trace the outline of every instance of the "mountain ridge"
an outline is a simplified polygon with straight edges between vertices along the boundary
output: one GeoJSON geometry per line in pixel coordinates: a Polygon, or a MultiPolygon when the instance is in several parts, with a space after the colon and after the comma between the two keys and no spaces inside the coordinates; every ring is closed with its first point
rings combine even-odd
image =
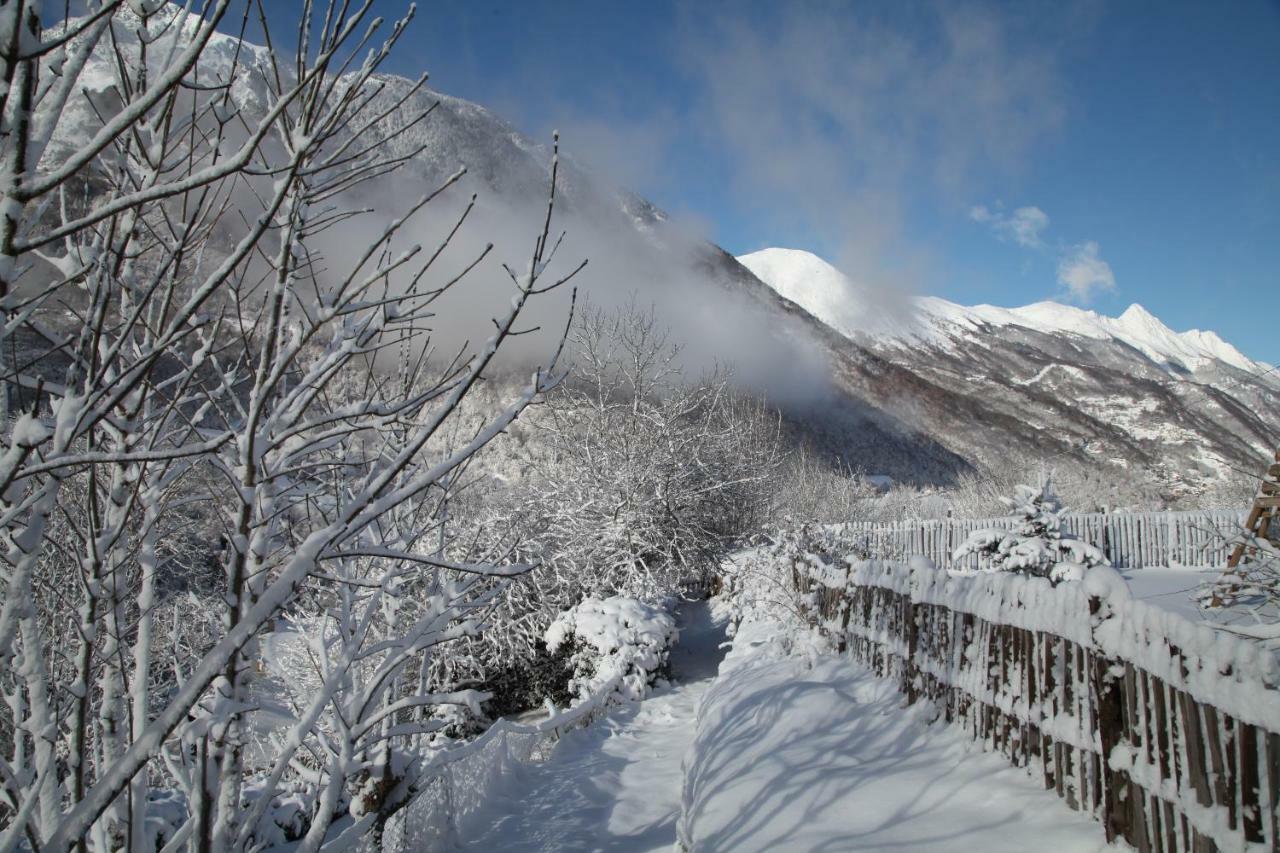
{"type": "MultiPolygon", "coordinates": [[[[948,427],[946,410],[925,414],[923,428],[966,457],[998,465],[1001,455],[1017,451],[1044,458],[1071,458],[1150,472],[1161,489],[1172,495],[1202,492],[1224,478],[1260,469],[1277,441],[1277,424],[1264,413],[1280,411],[1280,381],[1269,366],[1249,359],[1212,332],[1174,332],[1140,306],[1131,306],[1119,319],[1045,301],[1014,310],[982,305],[968,308],[934,297],[917,297],[918,314],[887,327],[872,315],[869,323],[849,325],[833,330],[855,348],[864,349],[950,395],[957,412],[965,412],[965,430],[948,427]],[[1004,442],[994,447],[965,435],[983,428],[1004,442]],[[977,405],[958,406],[961,397],[977,405]]],[[[797,250],[765,250],[739,259],[784,297],[806,300],[819,315],[831,307],[822,300],[831,293],[853,293],[853,305],[868,306],[874,302],[823,259],[797,250]]],[[[880,391],[884,404],[891,406],[893,394],[880,391]]]]}
{"type": "MultiPolygon", "coordinates": [[[[780,276],[682,229],[647,199],[594,174],[563,153],[556,201],[570,234],[562,254],[592,258],[588,296],[607,285],[668,308],[662,319],[710,365],[724,358],[735,364],[748,389],[778,405],[794,435],[841,465],[921,484],[946,484],[967,470],[1001,464],[1012,454],[1144,472],[1168,495],[1203,490],[1225,471],[1256,468],[1274,447],[1275,431],[1258,413],[1278,409],[1280,380],[1255,377],[1251,362],[1213,332],[1173,332],[1136,309],[1114,319],[1072,308],[961,306],[933,297],[879,303],[839,276],[834,298],[815,302],[814,275],[793,277],[791,289],[779,286],[780,276]],[[820,367],[820,383],[806,377],[799,361],[820,367]]],[[[394,155],[413,154],[389,184],[347,203],[355,207],[393,207],[405,192],[419,194],[466,165],[460,193],[481,195],[475,214],[482,237],[511,235],[510,251],[524,251],[527,226],[545,211],[550,153],[489,108],[423,87],[396,75],[378,75],[382,99],[408,98],[382,122],[394,155]],[[429,119],[406,130],[429,107],[429,119]]],[[[88,91],[75,102],[59,144],[73,145],[102,121],[88,91]]],[[[248,65],[239,70],[231,93],[249,119],[263,112],[262,94],[248,65]]],[[[201,74],[227,73],[239,42],[221,34],[201,74]]],[[[486,291],[452,315],[455,328],[487,323],[486,291]]],[[[107,65],[86,79],[96,85],[111,80],[107,65]]],[[[819,272],[834,268],[812,254],[805,260],[819,272]]],[[[245,54],[251,63],[265,61],[260,47],[245,54]]]]}
{"type": "MultiPolygon", "coordinates": [[[[1157,362],[1174,363],[1193,372],[1207,360],[1218,360],[1242,370],[1267,371],[1271,366],[1248,358],[1215,332],[1196,329],[1176,333],[1143,306],[1134,302],[1119,317],[1110,317],[1091,310],[1047,300],[1010,308],[984,304],[965,306],[938,297],[926,296],[911,300],[916,311],[915,328],[904,328],[899,336],[908,339],[928,336],[927,323],[1019,325],[1038,331],[1069,333],[1092,338],[1110,338],[1130,344],[1157,362]]],[[[813,253],[798,249],[767,248],[737,258],[764,282],[839,331],[850,312],[838,304],[839,299],[857,291],[857,286],[833,265],[813,253]],[[806,284],[805,277],[819,279],[806,284]]],[[[868,332],[875,335],[877,326],[849,328],[850,333],[868,332]]],[[[859,307],[868,300],[853,295],[851,301],[859,307]]]]}

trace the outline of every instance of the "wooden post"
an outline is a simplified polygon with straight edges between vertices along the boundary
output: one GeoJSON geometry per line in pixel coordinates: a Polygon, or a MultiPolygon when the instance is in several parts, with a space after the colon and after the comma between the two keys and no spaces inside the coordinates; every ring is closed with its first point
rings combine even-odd
{"type": "MultiPolygon", "coordinates": [[[[1125,702],[1120,680],[1112,675],[1111,670],[1119,665],[1103,655],[1095,648],[1090,655],[1090,685],[1097,709],[1096,723],[1101,739],[1101,766],[1103,778],[1102,821],[1107,841],[1111,843],[1121,838],[1132,842],[1132,830],[1129,811],[1125,799],[1130,783],[1128,771],[1111,769],[1109,759],[1113,750],[1120,743],[1125,721],[1125,702]]],[[[1090,615],[1095,619],[1099,619],[1104,602],[1096,595],[1089,598],[1090,615]]]]}
{"type": "MultiPolygon", "coordinates": [[[[1277,496],[1280,495],[1280,449],[1277,449],[1273,463],[1268,469],[1262,480],[1258,495],[1251,510],[1246,526],[1249,531],[1259,537],[1265,537],[1280,500],[1277,496]]],[[[1229,569],[1238,566],[1245,554],[1246,544],[1242,543],[1235,549],[1228,562],[1229,569]]]]}
{"type": "Polygon", "coordinates": [[[1238,777],[1239,789],[1241,793],[1241,814],[1245,838],[1247,842],[1255,843],[1264,841],[1262,805],[1258,761],[1258,732],[1254,726],[1240,721],[1237,726],[1237,739],[1239,748],[1238,777]]]}
{"type": "Polygon", "coordinates": [[[902,600],[902,612],[904,636],[906,643],[907,652],[903,663],[902,682],[900,690],[905,696],[908,704],[914,704],[919,698],[916,658],[918,653],[919,637],[918,623],[920,607],[912,602],[910,595],[903,595],[902,600]]]}

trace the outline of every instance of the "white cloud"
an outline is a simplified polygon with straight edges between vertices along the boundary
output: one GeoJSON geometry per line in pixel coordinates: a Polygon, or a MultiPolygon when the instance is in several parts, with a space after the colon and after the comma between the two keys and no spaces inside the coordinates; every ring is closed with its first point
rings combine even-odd
{"type": "Polygon", "coordinates": [[[1068,248],[1059,261],[1057,273],[1058,280],[1072,299],[1082,303],[1088,303],[1096,292],[1115,289],[1115,276],[1109,264],[1100,257],[1099,245],[1094,241],[1087,241],[1068,248]]]}
{"type": "MultiPolygon", "coordinates": [[[[1054,50],[1034,36],[1027,17],[985,7],[930,4],[898,14],[881,13],[874,4],[772,3],[768,15],[746,16],[727,11],[688,13],[684,55],[694,83],[700,122],[723,161],[733,187],[776,231],[812,234],[837,264],[859,283],[882,291],[911,288],[931,261],[929,249],[916,242],[910,228],[916,210],[948,207],[995,179],[1018,174],[1031,159],[1034,148],[1062,124],[1061,84],[1054,50]]],[[[722,8],[716,4],[689,4],[693,9],[722,8]]]]}
{"type": "Polygon", "coordinates": [[[1026,247],[1037,247],[1042,245],[1041,234],[1049,226],[1049,217],[1040,208],[1033,206],[1018,208],[1000,227],[1004,230],[1020,245],[1026,247]]]}
{"type": "Polygon", "coordinates": [[[994,211],[981,204],[970,209],[970,218],[978,223],[988,224],[1000,239],[1007,239],[1027,248],[1039,248],[1043,246],[1042,234],[1048,227],[1050,221],[1048,215],[1036,206],[1019,207],[1010,214],[1006,214],[998,209],[994,211]]]}

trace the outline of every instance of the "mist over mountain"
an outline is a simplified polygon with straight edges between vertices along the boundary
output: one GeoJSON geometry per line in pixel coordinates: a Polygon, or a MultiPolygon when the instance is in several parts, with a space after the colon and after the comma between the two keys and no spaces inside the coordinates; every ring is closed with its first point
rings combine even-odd
{"type": "MultiPolygon", "coordinates": [[[[1148,469],[1168,494],[1206,489],[1223,472],[1254,469],[1275,444],[1275,428],[1255,413],[1275,410],[1280,382],[1268,366],[1251,361],[1211,331],[1174,332],[1137,304],[1117,319],[1051,302],[1010,309],[989,306],[966,307],[929,296],[890,304],[811,253],[784,249],[766,249],[737,259],[675,221],[648,201],[561,155],[556,213],[566,233],[555,260],[566,271],[586,257],[580,297],[598,305],[650,304],[681,346],[686,369],[693,374],[729,363],[741,387],[778,405],[793,433],[841,464],[915,483],[949,483],[958,473],[1015,455],[1148,469]]],[[[385,222],[465,166],[466,174],[445,196],[442,213],[400,242],[430,247],[444,241],[475,195],[474,209],[438,262],[433,282],[446,282],[492,242],[495,247],[466,288],[444,296],[433,346],[448,353],[484,335],[491,307],[511,286],[502,264],[522,271],[545,212],[552,153],[486,108],[393,75],[378,75],[381,100],[401,104],[380,119],[392,150],[407,161],[394,173],[335,201],[337,207],[377,209],[323,248],[331,265],[363,249],[385,222]]],[[[219,34],[201,59],[201,73],[222,80],[237,68],[231,92],[237,109],[250,119],[265,110],[259,72],[269,60],[265,50],[219,34]]],[[[110,56],[99,52],[85,69],[84,96],[70,103],[54,144],[72,147],[97,131],[110,98],[110,56]]],[[[512,369],[543,362],[563,325],[569,294],[536,307],[530,319],[542,332],[518,338],[504,357],[512,369]]]]}

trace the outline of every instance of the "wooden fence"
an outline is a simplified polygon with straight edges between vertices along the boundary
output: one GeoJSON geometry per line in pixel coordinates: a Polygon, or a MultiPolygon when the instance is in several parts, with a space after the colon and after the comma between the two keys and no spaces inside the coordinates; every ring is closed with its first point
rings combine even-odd
{"type": "MultiPolygon", "coordinates": [[[[1245,514],[1231,510],[1139,513],[1077,513],[1064,516],[1064,530],[1101,549],[1115,567],[1138,568],[1150,566],[1225,566],[1231,547],[1228,541],[1242,530],[1245,514]]],[[[1008,529],[1017,522],[1007,517],[987,519],[910,520],[898,522],[849,522],[843,526],[846,536],[858,543],[866,555],[872,558],[901,560],[914,555],[925,555],[940,567],[976,569],[980,567],[978,555],[970,555],[963,566],[953,566],[951,556],[973,531],[993,528],[1008,529]]]]}
{"type": "Polygon", "coordinates": [[[1131,599],[1122,580],[1109,569],[1092,570],[1084,582],[1050,586],[1047,581],[1006,574],[951,577],[945,571],[882,561],[827,563],[812,555],[793,563],[792,572],[803,607],[840,648],[887,677],[896,678],[909,701],[928,699],[944,719],[1053,789],[1071,808],[1088,813],[1103,824],[1108,841],[1122,839],[1142,851],[1280,850],[1280,675],[1274,656],[1254,643],[1227,635],[1131,599]]]}

